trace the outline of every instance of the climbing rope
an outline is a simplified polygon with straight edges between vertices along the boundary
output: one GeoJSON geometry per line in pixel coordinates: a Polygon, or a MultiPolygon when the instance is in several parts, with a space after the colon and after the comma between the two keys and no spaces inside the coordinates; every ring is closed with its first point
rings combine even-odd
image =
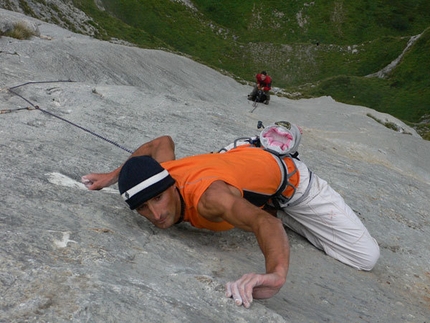
{"type": "Polygon", "coordinates": [[[34,104],[23,96],[15,91],[15,89],[23,86],[31,84],[51,83],[70,82],[74,82],[70,80],[59,80],[57,81],[38,81],[28,82],[9,88],[8,91],[24,100],[32,106],[32,108],[29,107],[23,108],[4,110],[0,110],[1,114],[21,110],[31,110],[36,109],[44,113],[59,119],[76,127],[109,143],[131,154],[133,151],[122,146],[117,143],[102,136],[77,124],[70,121],[46,110],[45,110],[34,104]]]}

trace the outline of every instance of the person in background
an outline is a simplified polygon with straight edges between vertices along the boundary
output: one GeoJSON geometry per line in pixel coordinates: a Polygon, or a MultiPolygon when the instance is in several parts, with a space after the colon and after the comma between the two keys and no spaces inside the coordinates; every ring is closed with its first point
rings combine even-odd
{"type": "Polygon", "coordinates": [[[262,102],[267,105],[269,104],[270,98],[270,93],[272,80],[270,76],[269,75],[268,76],[266,71],[262,71],[261,73],[257,74],[256,75],[256,84],[253,89],[251,93],[248,96],[248,100],[250,100],[254,101],[258,98],[259,98],[258,102],[262,102]],[[264,94],[263,96],[261,95],[264,94]]]}

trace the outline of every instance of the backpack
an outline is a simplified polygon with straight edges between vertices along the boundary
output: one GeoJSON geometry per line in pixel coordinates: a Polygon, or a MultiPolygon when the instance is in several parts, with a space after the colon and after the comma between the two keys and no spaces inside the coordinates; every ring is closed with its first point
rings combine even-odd
{"type": "Polygon", "coordinates": [[[263,92],[265,91],[259,90],[254,100],[256,102],[260,102],[258,103],[264,102],[267,98],[266,94],[263,92]]]}
{"type": "Polygon", "coordinates": [[[263,128],[260,134],[259,139],[262,147],[263,147],[268,151],[272,153],[281,157],[285,157],[289,155],[292,157],[298,158],[298,148],[301,140],[302,130],[298,126],[287,121],[279,121],[272,124],[265,128],[259,121],[258,125],[263,128]]]}
{"type": "Polygon", "coordinates": [[[234,142],[229,145],[222,148],[217,152],[225,152],[234,148],[240,145],[249,144],[256,147],[260,147],[282,158],[289,156],[298,159],[298,148],[301,141],[302,130],[298,126],[287,121],[278,121],[266,127],[265,128],[261,121],[258,121],[257,127],[258,129],[263,128],[259,136],[237,138],[234,142]]]}

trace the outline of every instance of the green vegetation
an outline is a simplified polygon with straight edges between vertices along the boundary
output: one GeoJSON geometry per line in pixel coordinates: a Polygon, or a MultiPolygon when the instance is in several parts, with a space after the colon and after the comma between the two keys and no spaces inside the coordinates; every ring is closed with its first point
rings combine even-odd
{"type": "Polygon", "coordinates": [[[27,1],[23,0],[19,0],[19,5],[22,10],[23,10],[24,14],[30,16],[34,16],[35,14],[31,8],[28,4],[27,1]]]}
{"type": "Polygon", "coordinates": [[[386,78],[382,79],[371,77],[336,76],[319,82],[317,86],[307,88],[303,92],[310,96],[316,96],[329,95],[338,101],[350,104],[367,106],[381,112],[388,113],[402,120],[407,121],[425,138],[430,139],[430,122],[429,124],[430,113],[430,28],[425,31],[414,45],[405,55],[399,64],[386,78]]]}
{"type": "MultiPolygon", "coordinates": [[[[378,111],[391,114],[403,120],[407,120],[413,122],[419,122],[423,116],[430,114],[430,109],[429,105],[430,99],[430,93],[425,86],[424,82],[409,82],[407,87],[398,87],[397,77],[393,76],[386,79],[345,76],[337,76],[335,77],[326,79],[320,82],[315,86],[304,89],[302,93],[307,93],[307,97],[323,96],[330,95],[337,101],[355,105],[361,105],[372,108],[378,111]]],[[[400,64],[399,69],[403,69],[400,64]]]]}
{"type": "Polygon", "coordinates": [[[379,123],[382,124],[389,129],[391,129],[398,132],[402,132],[407,134],[411,134],[409,133],[404,131],[401,127],[396,124],[392,122],[387,121],[383,121],[377,118],[371,114],[368,113],[367,116],[373,119],[379,123]]]}
{"type": "Polygon", "coordinates": [[[0,36],[6,36],[22,40],[29,39],[33,36],[35,36],[36,35],[34,31],[29,28],[25,23],[19,22],[15,24],[14,24],[12,29],[6,32],[2,33],[0,33],[0,36]]]}
{"type": "Polygon", "coordinates": [[[287,92],[300,92],[297,98],[324,95],[329,95],[341,102],[367,106],[393,115],[420,128],[430,116],[430,46],[429,42],[430,10],[430,0],[363,0],[355,1],[335,0],[320,2],[231,0],[192,0],[193,8],[188,7],[181,0],[99,0],[74,0],[74,4],[94,19],[94,25],[99,31],[98,37],[102,39],[119,38],[146,48],[160,48],[183,54],[243,81],[253,82],[254,74],[263,69],[267,70],[274,80],[273,86],[283,89],[287,92]],[[389,64],[402,53],[411,37],[423,33],[419,40],[410,48],[396,68],[387,74],[386,78],[366,77],[377,72],[389,64]]]}

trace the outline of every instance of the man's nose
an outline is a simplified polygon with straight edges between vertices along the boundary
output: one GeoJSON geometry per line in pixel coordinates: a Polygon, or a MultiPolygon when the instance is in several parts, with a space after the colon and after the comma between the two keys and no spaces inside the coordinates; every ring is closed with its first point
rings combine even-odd
{"type": "Polygon", "coordinates": [[[160,209],[156,205],[152,204],[148,204],[149,210],[150,210],[152,215],[155,220],[159,220],[161,216],[161,212],[162,213],[160,209]]]}

